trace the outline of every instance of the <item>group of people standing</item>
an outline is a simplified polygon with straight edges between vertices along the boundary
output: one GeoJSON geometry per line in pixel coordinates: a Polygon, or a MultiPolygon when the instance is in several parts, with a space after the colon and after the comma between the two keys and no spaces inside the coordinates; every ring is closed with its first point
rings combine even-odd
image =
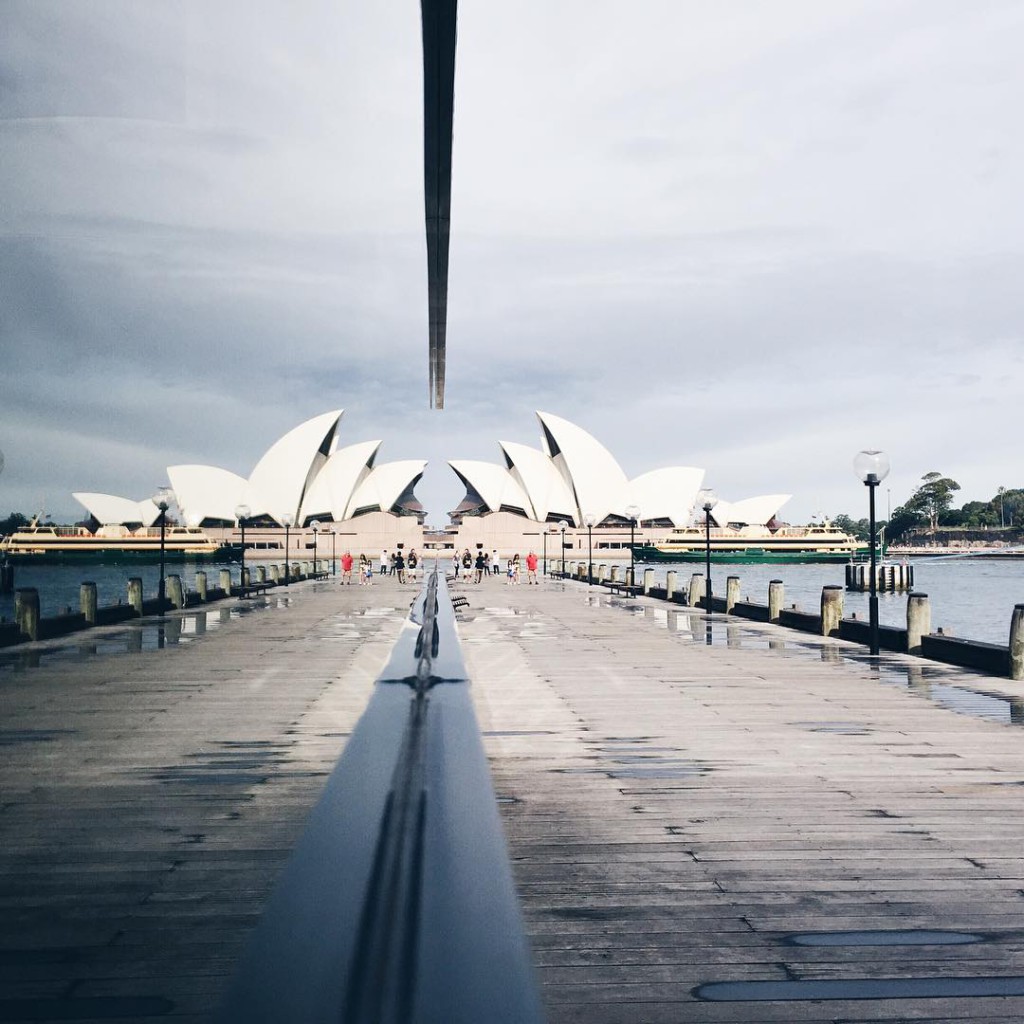
{"type": "MultiPolygon", "coordinates": [[[[409,581],[415,581],[415,575],[420,559],[414,548],[406,555],[401,548],[390,554],[386,549],[382,550],[377,571],[382,576],[390,574],[396,575],[399,583],[404,584],[407,580],[407,574],[411,577],[409,581]]],[[[360,585],[371,585],[373,576],[373,559],[361,552],[358,559],[358,577],[360,585]]],[[[346,550],[341,557],[342,584],[351,584],[355,560],[351,552],[346,550]]]]}
{"type": "MultiPolygon", "coordinates": [[[[466,576],[475,571],[474,582],[479,584],[485,575],[499,575],[502,571],[502,565],[496,548],[489,554],[480,548],[474,558],[468,548],[460,554],[456,552],[453,557],[452,567],[454,578],[458,579],[461,573],[466,576]]],[[[378,565],[378,572],[380,576],[395,575],[400,584],[416,581],[416,572],[420,564],[420,557],[413,548],[406,554],[400,548],[390,554],[387,549],[382,550],[378,565]]],[[[373,576],[373,559],[362,553],[358,557],[358,581],[360,585],[371,585],[373,576]]],[[[507,562],[505,569],[506,581],[509,586],[520,583],[521,562],[519,553],[515,553],[507,562]]],[[[350,551],[346,550],[341,557],[341,584],[352,584],[353,573],[357,563],[350,551]]],[[[538,556],[531,550],[526,557],[526,583],[540,585],[537,574],[538,556]]]]}
{"type": "MultiPolygon", "coordinates": [[[[489,554],[481,548],[474,557],[467,548],[461,555],[457,553],[453,554],[452,572],[456,581],[462,575],[468,577],[470,572],[474,572],[473,582],[478,583],[487,575],[499,575],[502,570],[501,562],[496,549],[489,554]]],[[[520,582],[521,566],[520,553],[515,553],[507,562],[505,568],[506,581],[509,586],[520,582]]],[[[538,558],[534,552],[530,551],[526,558],[527,583],[540,585],[537,576],[538,558]]]]}

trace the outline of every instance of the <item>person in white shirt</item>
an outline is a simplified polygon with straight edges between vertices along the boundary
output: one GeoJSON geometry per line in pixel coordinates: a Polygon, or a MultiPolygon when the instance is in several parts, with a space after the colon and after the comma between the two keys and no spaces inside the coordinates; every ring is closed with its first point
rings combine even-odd
{"type": "Polygon", "coordinates": [[[490,559],[490,563],[492,570],[492,575],[500,575],[501,567],[497,549],[492,549],[490,559]]]}
{"type": "Polygon", "coordinates": [[[387,574],[389,565],[389,558],[387,549],[383,549],[380,556],[379,575],[383,576],[387,574]]]}

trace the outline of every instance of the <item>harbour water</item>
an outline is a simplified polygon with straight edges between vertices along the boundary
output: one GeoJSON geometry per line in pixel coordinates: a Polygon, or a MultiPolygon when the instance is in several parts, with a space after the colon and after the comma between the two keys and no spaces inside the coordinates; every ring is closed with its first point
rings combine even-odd
{"type": "MultiPolygon", "coordinates": [[[[991,560],[959,557],[914,559],[915,590],[929,594],[932,610],[932,626],[954,636],[1006,645],[1014,605],[1024,602],[1024,559],[991,560]]],[[[38,588],[43,616],[58,614],[67,607],[78,610],[80,583],[88,579],[96,583],[101,606],[126,600],[128,577],[142,577],[145,596],[156,596],[159,574],[157,566],[49,566],[17,566],[15,586],[38,588]]],[[[713,590],[724,595],[726,576],[739,575],[742,597],[766,604],[769,581],[778,577],[785,583],[785,603],[809,611],[818,609],[822,587],[829,584],[844,585],[844,565],[768,565],[712,566],[713,590]]],[[[188,564],[171,566],[168,571],[179,573],[188,587],[194,590],[196,569],[205,570],[212,586],[217,584],[220,568],[230,568],[237,579],[239,564],[188,564]]],[[[905,624],[906,594],[879,594],[880,622],[890,625],[905,624]]],[[[692,572],[703,572],[703,566],[692,563],[673,565],[662,563],[653,566],[655,580],[663,585],[667,569],[676,570],[678,586],[686,586],[692,572]]],[[[868,594],[845,592],[844,614],[867,618],[868,594]]],[[[14,594],[0,595],[0,616],[10,621],[14,613],[14,594]]],[[[645,566],[638,562],[638,575],[645,566]]]]}
{"type": "MultiPolygon", "coordinates": [[[[982,559],[967,557],[910,559],[914,569],[914,591],[929,595],[933,630],[941,627],[947,635],[1007,645],[1014,605],[1024,602],[1024,559],[982,559]]],[[[717,595],[725,594],[726,576],[739,576],[741,597],[766,605],[769,581],[780,578],[785,583],[785,607],[795,604],[803,611],[815,611],[819,608],[822,586],[845,584],[845,566],[841,564],[795,564],[791,565],[712,565],[713,592],[717,595]]],[[[879,593],[879,620],[884,625],[902,626],[906,623],[906,593],[879,593]]],[[[687,585],[691,574],[704,571],[704,566],[691,563],[672,565],[660,563],[652,566],[656,582],[663,585],[667,570],[674,569],[677,574],[677,585],[687,585]]],[[[844,616],[868,617],[868,593],[845,591],[844,616]]],[[[638,563],[637,574],[639,579],[642,566],[638,563]]]]}

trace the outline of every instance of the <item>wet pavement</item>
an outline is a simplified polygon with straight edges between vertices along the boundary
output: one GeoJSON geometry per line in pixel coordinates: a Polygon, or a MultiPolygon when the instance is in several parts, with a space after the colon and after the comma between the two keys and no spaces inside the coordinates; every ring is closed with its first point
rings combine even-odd
{"type": "Polygon", "coordinates": [[[462,635],[551,1024],[704,1021],[1020,1021],[1024,1016],[1024,831],[1017,794],[1024,783],[1024,744],[1018,698],[1011,682],[891,653],[873,659],[855,645],[719,615],[690,614],[654,600],[613,598],[572,583],[487,593],[465,588],[462,635]]]}

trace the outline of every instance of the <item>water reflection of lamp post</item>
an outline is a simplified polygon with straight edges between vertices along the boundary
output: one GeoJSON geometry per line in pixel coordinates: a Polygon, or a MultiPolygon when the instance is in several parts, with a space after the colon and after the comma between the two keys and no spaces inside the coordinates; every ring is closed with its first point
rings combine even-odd
{"type": "Polygon", "coordinates": [[[596,516],[592,513],[586,513],[584,516],[584,523],[588,530],[588,586],[592,586],[593,581],[592,544],[592,529],[596,522],[596,516]]]}
{"type": "Polygon", "coordinates": [[[705,527],[705,562],[706,572],[705,609],[709,614],[712,610],[712,588],[710,546],[710,524],[711,512],[717,503],[717,497],[713,490],[707,488],[700,491],[697,496],[697,502],[704,511],[705,527]]]}
{"type": "Polygon", "coordinates": [[[635,585],[635,530],[640,512],[639,506],[632,504],[626,507],[625,512],[630,522],[630,585],[635,585]]]}
{"type": "Polygon", "coordinates": [[[313,574],[315,578],[317,571],[317,541],[318,535],[321,525],[319,521],[314,519],[310,524],[310,527],[313,533],[314,541],[313,574]]]}
{"type": "Polygon", "coordinates": [[[858,453],[854,460],[854,470],[857,475],[869,489],[869,532],[870,554],[869,615],[869,649],[871,655],[879,655],[879,635],[878,604],[876,580],[876,539],[875,489],[888,474],[890,469],[890,464],[887,454],[879,450],[865,450],[858,453]]]}
{"type": "Polygon", "coordinates": [[[290,539],[290,528],[294,521],[294,515],[291,513],[283,513],[281,520],[285,528],[286,538],[286,542],[285,551],[286,555],[285,570],[285,586],[289,585],[290,579],[290,567],[289,563],[290,549],[289,545],[290,539]]]}
{"type": "Polygon", "coordinates": [[[171,489],[167,487],[162,487],[157,490],[152,499],[160,512],[159,520],[160,524],[160,572],[158,588],[158,603],[160,616],[164,614],[164,607],[166,590],[165,575],[165,550],[166,514],[173,496],[171,489]]]}
{"type": "Polygon", "coordinates": [[[558,526],[561,532],[561,551],[560,555],[561,573],[564,578],[565,574],[565,533],[568,525],[567,520],[563,519],[558,521],[558,526]]]}
{"type": "Polygon", "coordinates": [[[241,533],[241,562],[240,585],[243,589],[246,584],[245,551],[245,523],[247,519],[251,514],[251,508],[247,505],[243,503],[235,507],[235,514],[241,533]]]}

